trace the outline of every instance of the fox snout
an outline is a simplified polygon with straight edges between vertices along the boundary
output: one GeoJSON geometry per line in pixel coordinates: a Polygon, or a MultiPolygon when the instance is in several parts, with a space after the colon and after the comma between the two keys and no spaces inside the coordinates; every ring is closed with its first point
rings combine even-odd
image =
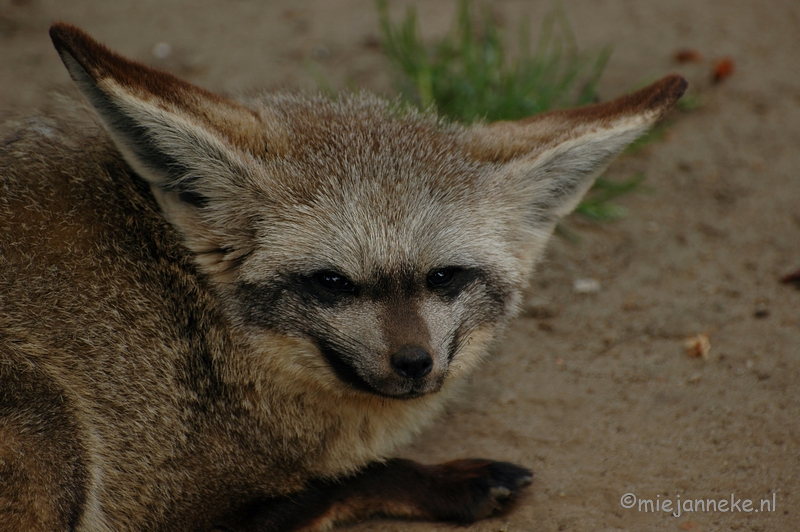
{"type": "Polygon", "coordinates": [[[324,344],[320,351],[340,380],[359,390],[389,398],[406,399],[418,397],[438,391],[446,377],[449,363],[446,356],[436,356],[427,349],[419,346],[405,345],[396,350],[383,350],[354,352],[324,344]]]}
{"type": "Polygon", "coordinates": [[[409,345],[405,345],[389,356],[389,370],[392,374],[375,380],[374,391],[380,394],[396,398],[413,398],[438,391],[446,375],[448,365],[446,360],[440,360],[437,365],[432,354],[423,347],[409,345]]]}
{"type": "Polygon", "coordinates": [[[339,352],[335,354],[353,370],[349,380],[346,372],[339,372],[339,377],[368,392],[387,397],[404,399],[417,397],[438,391],[448,374],[449,358],[446,348],[448,342],[441,339],[434,340],[425,320],[419,315],[416,304],[407,302],[402,310],[392,305],[381,305],[385,311],[378,313],[377,326],[374,330],[362,329],[353,333],[361,336],[363,345],[375,345],[374,349],[349,353],[339,352]]]}
{"type": "Polygon", "coordinates": [[[395,372],[402,377],[409,379],[420,379],[430,374],[433,364],[433,359],[429,353],[424,349],[420,347],[410,346],[404,346],[391,357],[392,366],[395,372]]]}
{"type": "Polygon", "coordinates": [[[411,397],[438,391],[447,370],[448,357],[434,346],[438,343],[432,336],[436,336],[436,332],[421,313],[419,303],[420,295],[418,291],[413,298],[396,294],[380,305],[381,309],[379,316],[381,342],[385,347],[384,355],[386,361],[382,368],[382,385],[378,386],[378,392],[394,396],[407,396],[411,397]]]}
{"type": "Polygon", "coordinates": [[[370,391],[379,395],[400,399],[409,399],[436,392],[440,389],[447,370],[447,362],[441,364],[434,373],[435,362],[433,356],[424,349],[417,347],[407,346],[391,355],[389,369],[392,374],[368,377],[372,389],[370,391]]]}

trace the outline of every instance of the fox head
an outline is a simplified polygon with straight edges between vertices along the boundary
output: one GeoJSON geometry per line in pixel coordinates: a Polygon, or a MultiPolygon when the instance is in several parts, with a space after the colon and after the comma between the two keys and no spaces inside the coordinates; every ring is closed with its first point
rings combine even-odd
{"type": "Polygon", "coordinates": [[[545,114],[517,122],[456,126],[365,94],[343,96],[337,101],[291,94],[273,94],[247,100],[227,99],[115,54],[73,26],[55,24],[50,35],[64,63],[130,167],[148,183],[166,219],[175,227],[217,296],[231,326],[241,331],[258,356],[273,356],[266,345],[279,335],[297,347],[284,363],[321,388],[404,399],[430,394],[473,367],[516,312],[522,288],[557,221],[570,212],[612,159],[670,109],[685,90],[686,81],[674,74],[638,92],[604,104],[545,114]]]}

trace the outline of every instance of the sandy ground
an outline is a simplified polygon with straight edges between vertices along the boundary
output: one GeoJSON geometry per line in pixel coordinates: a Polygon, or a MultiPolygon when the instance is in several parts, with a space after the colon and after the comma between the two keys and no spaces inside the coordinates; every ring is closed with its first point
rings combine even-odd
{"type": "MultiPolygon", "coordinates": [[[[573,220],[569,226],[582,236],[579,245],[556,238],[529,292],[529,307],[440,424],[426,432],[403,455],[430,462],[477,455],[526,464],[535,471],[535,481],[511,513],[474,525],[475,531],[694,530],[800,531],[800,291],[778,282],[780,277],[800,267],[800,5],[794,0],[755,2],[744,0],[646,0],[562,0],[583,49],[614,44],[614,53],[600,87],[604,99],[676,69],[686,74],[705,103],[697,112],[676,115],[667,139],[614,164],[609,176],[623,178],[642,170],[653,193],[624,199],[631,215],[620,222],[596,226],[573,220]],[[656,502],[705,499],[752,500],[752,512],[741,511],[647,512],[621,506],[621,498],[627,493],[656,502]],[[686,356],[684,338],[706,332],[712,345],[709,360],[686,356]],[[717,87],[708,83],[712,60],[733,57],[737,72],[717,87]],[[683,66],[672,63],[674,50],[693,47],[706,57],[702,64],[683,66]],[[583,277],[599,280],[601,291],[590,295],[574,293],[573,282],[583,277]],[[777,504],[769,511],[760,505],[763,498],[777,504]]],[[[125,54],[171,70],[212,90],[235,92],[260,87],[316,85],[304,62],[311,58],[337,87],[350,83],[384,93],[392,90],[385,62],[374,44],[378,26],[370,0],[177,1],[1,0],[0,5],[0,101],[2,107],[47,106],[49,90],[69,80],[45,34],[50,21],[71,21],[125,54]],[[164,60],[156,57],[157,43],[168,43],[172,51],[164,60]]],[[[454,11],[454,1],[417,2],[425,36],[443,35],[454,11]]],[[[496,1],[493,8],[511,22],[526,12],[535,22],[550,6],[549,2],[496,1]]],[[[351,531],[452,530],[452,526],[375,520],[352,526],[351,531]]],[[[392,12],[402,14],[402,4],[395,1],[392,12]]]]}

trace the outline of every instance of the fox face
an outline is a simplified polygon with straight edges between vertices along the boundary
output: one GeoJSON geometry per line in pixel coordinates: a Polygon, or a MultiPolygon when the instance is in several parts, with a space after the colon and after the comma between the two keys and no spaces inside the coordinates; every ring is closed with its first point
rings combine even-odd
{"type": "Polygon", "coordinates": [[[558,219],[570,212],[613,157],[667,111],[685,90],[685,80],[674,75],[634,94],[606,104],[570,111],[557,111],[518,122],[465,127],[445,124],[431,117],[364,94],[345,96],[337,101],[298,95],[271,95],[239,101],[218,96],[114,54],[72,26],[55,25],[50,33],[63,61],[130,166],[147,181],[167,220],[180,232],[200,271],[207,276],[232,326],[240,329],[256,356],[270,357],[269,345],[277,334],[296,342],[295,357],[281,362],[313,385],[338,393],[368,394],[408,400],[437,392],[446,382],[472,369],[515,312],[523,286],[558,219]]]}
{"type": "Polygon", "coordinates": [[[289,133],[300,145],[288,160],[281,157],[257,164],[258,182],[270,181],[269,189],[280,188],[280,205],[259,203],[247,207],[246,216],[256,221],[249,253],[236,267],[235,282],[228,298],[232,314],[254,332],[261,326],[309,341],[338,379],[360,390],[396,398],[410,398],[437,391],[456,365],[461,370],[473,364],[514,308],[519,295],[521,262],[513,253],[520,213],[502,213],[505,197],[490,195],[496,165],[472,159],[464,149],[461,128],[443,128],[432,118],[413,114],[385,123],[386,104],[366,96],[354,96],[334,104],[322,101],[302,101],[302,109],[314,108],[329,119],[313,126],[319,145],[293,131],[302,119],[284,104],[289,133]]]}

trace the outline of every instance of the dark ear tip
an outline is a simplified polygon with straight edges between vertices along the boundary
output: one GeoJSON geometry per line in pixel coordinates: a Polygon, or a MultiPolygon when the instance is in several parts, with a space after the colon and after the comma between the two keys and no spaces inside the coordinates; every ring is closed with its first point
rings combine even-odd
{"type": "Polygon", "coordinates": [[[59,21],[52,24],[49,30],[49,34],[55,48],[61,57],[71,74],[73,74],[67,61],[67,57],[72,57],[85,71],[89,62],[87,51],[97,48],[96,42],[86,33],[79,28],[73,25],[59,21]]]}
{"type": "Polygon", "coordinates": [[[666,86],[673,87],[677,90],[684,90],[688,85],[688,81],[680,74],[676,73],[672,73],[665,76],[654,84],[666,86]]]}
{"type": "Polygon", "coordinates": [[[664,99],[673,103],[679,99],[685,92],[688,87],[688,82],[681,74],[670,74],[662,79],[659,83],[662,87],[662,94],[664,95],[664,99]]]}
{"type": "Polygon", "coordinates": [[[49,30],[50,37],[55,47],[59,52],[69,47],[69,42],[74,40],[76,38],[86,38],[86,34],[78,28],[70,24],[59,21],[52,24],[49,30]]]}
{"type": "Polygon", "coordinates": [[[78,27],[64,22],[55,22],[50,27],[49,34],[55,48],[72,78],[77,81],[87,76],[91,77],[93,61],[91,52],[99,47],[91,37],[78,27]]]}
{"type": "Polygon", "coordinates": [[[659,111],[659,115],[663,115],[672,108],[677,101],[682,97],[688,86],[687,80],[682,76],[678,74],[671,74],[631,95],[631,100],[639,100],[644,104],[643,107],[659,111]]]}
{"type": "Polygon", "coordinates": [[[108,72],[108,65],[118,56],[81,29],[71,24],[58,21],[52,24],[49,30],[49,34],[55,48],[71,75],[76,81],[84,75],[96,80],[108,72]],[[80,69],[80,76],[75,70],[80,69]]]}
{"type": "Polygon", "coordinates": [[[49,31],[50,37],[54,40],[58,38],[60,34],[65,31],[69,31],[69,29],[73,27],[69,24],[62,21],[57,21],[50,25],[49,31]]]}

